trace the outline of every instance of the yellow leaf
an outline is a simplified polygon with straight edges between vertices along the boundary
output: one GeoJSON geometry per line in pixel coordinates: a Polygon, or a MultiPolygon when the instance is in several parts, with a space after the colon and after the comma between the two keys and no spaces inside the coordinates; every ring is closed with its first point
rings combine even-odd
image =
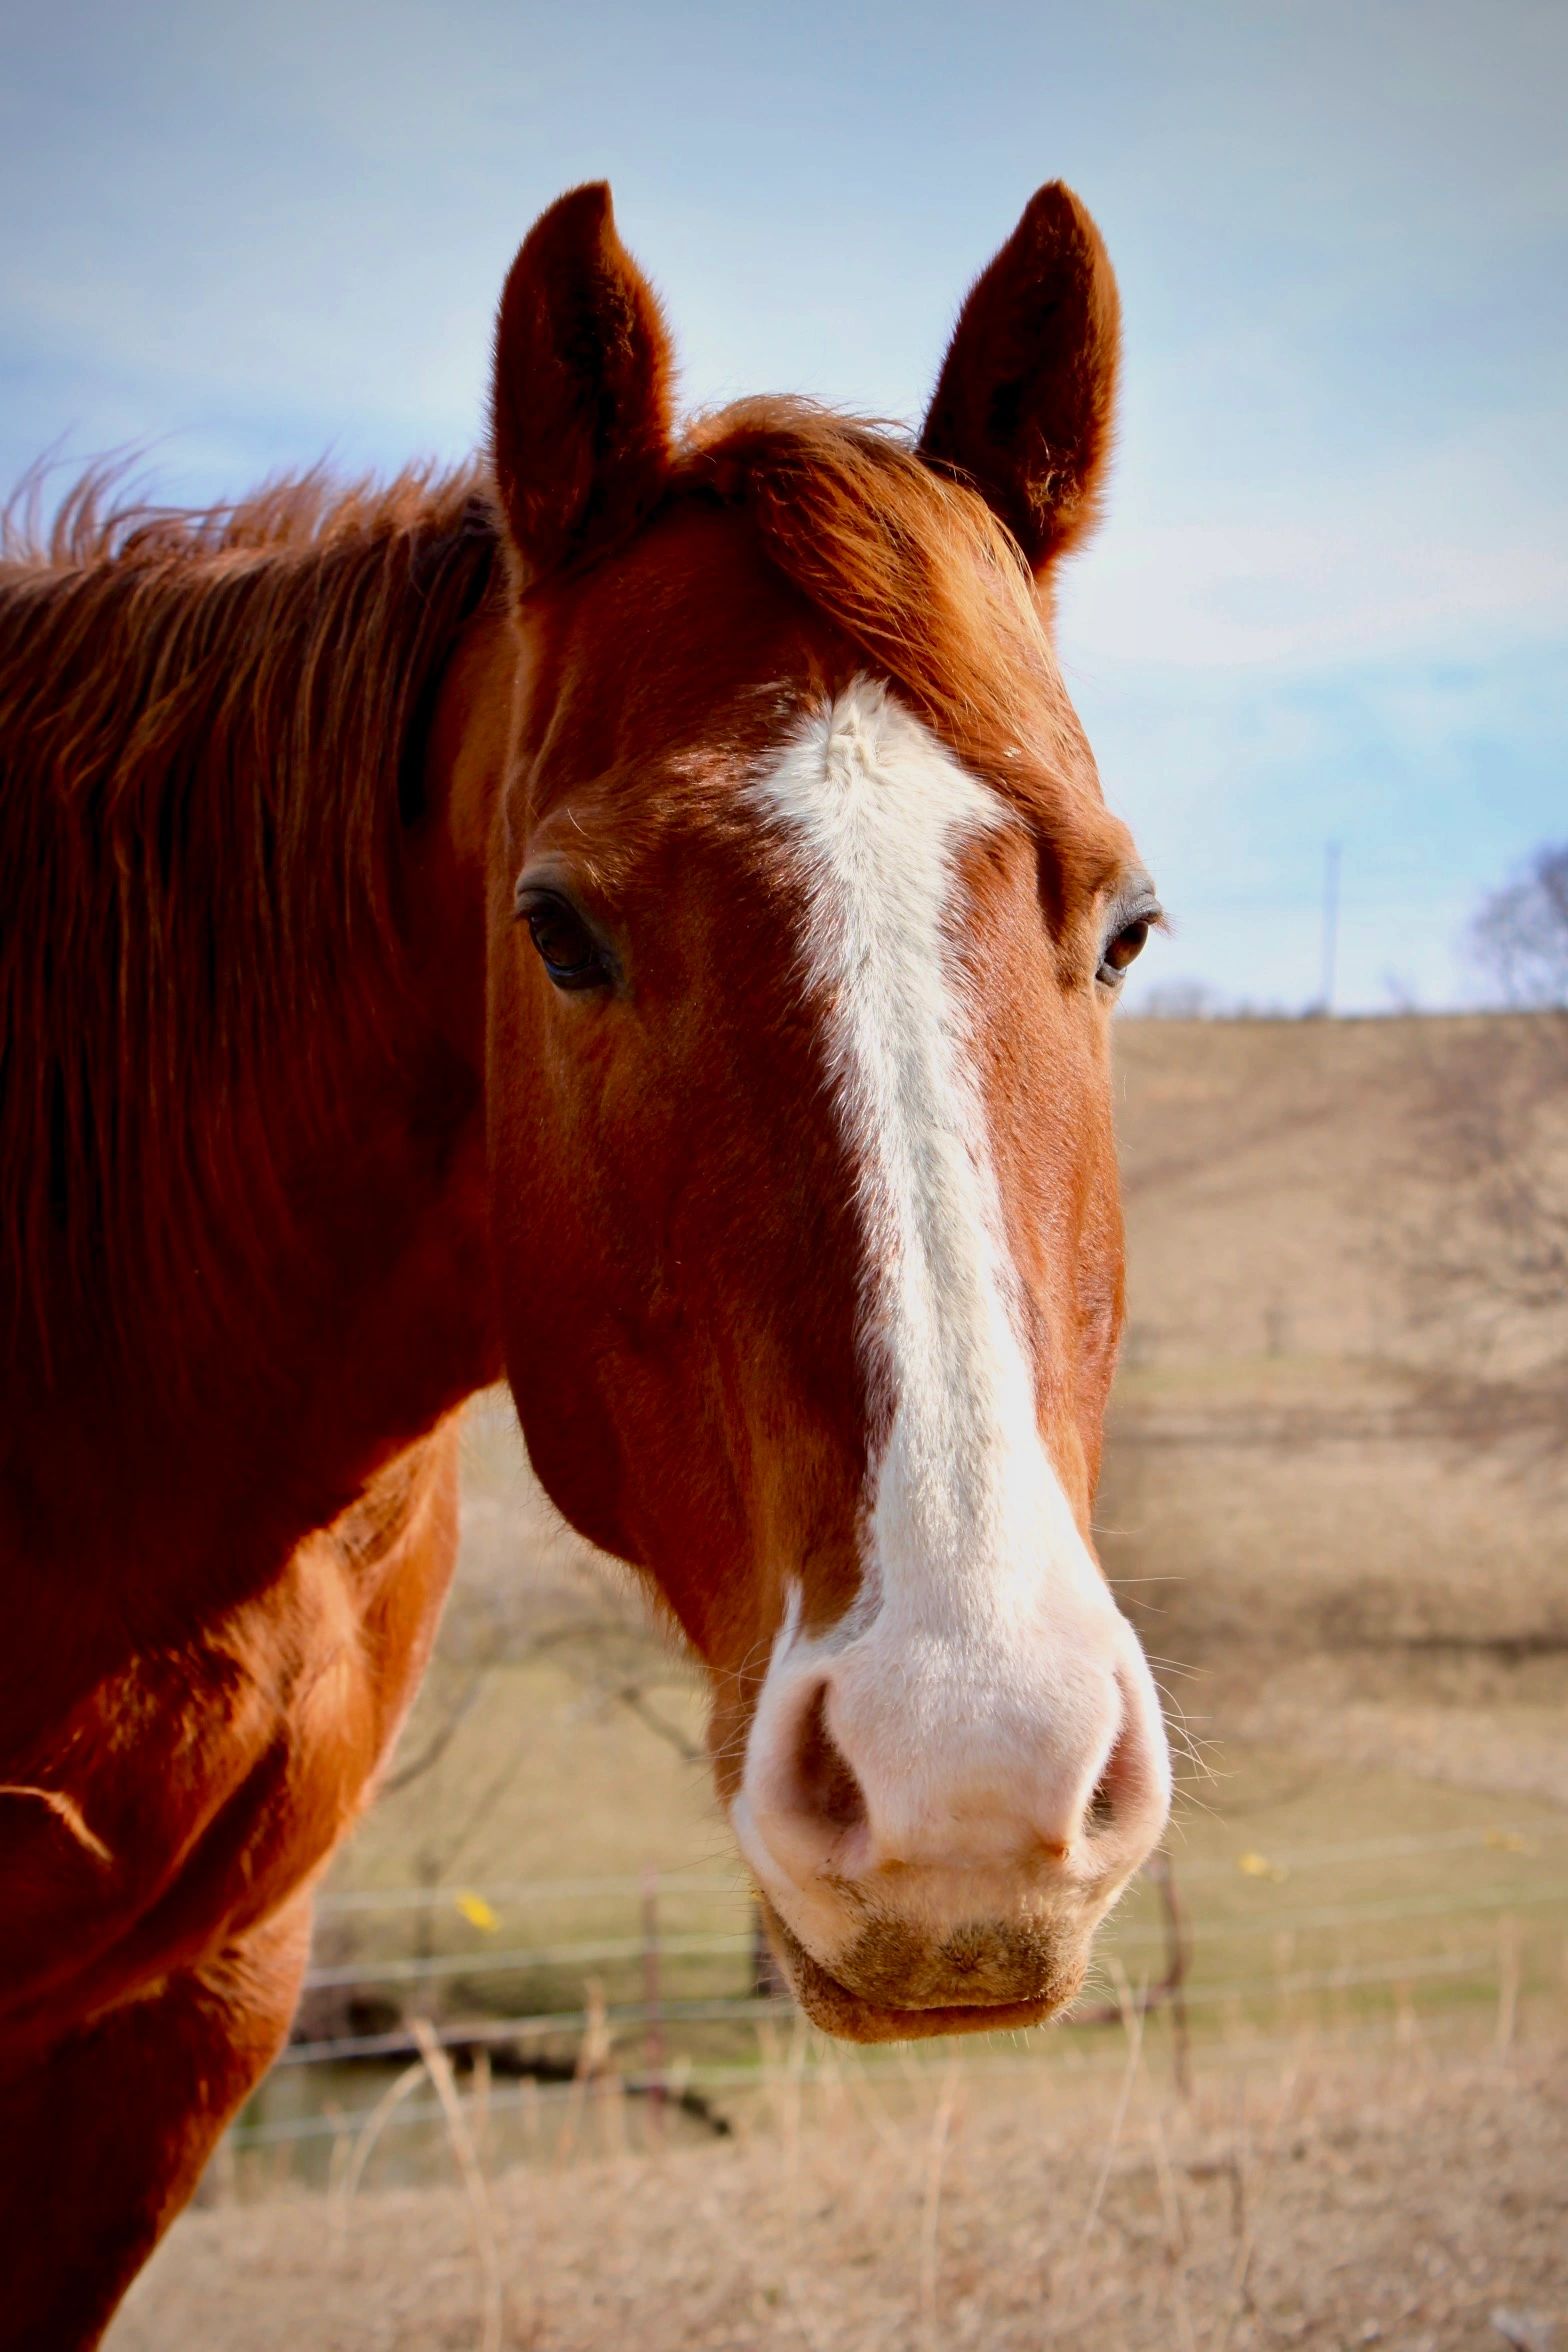
{"type": "Polygon", "coordinates": [[[473,1926],[487,1933],[495,1933],[499,1924],[497,1916],[490,1905],[478,1893],[464,1892],[455,1897],[457,1911],[473,1926]]]}
{"type": "Polygon", "coordinates": [[[1237,1868],[1244,1875],[1277,1883],[1285,1878],[1286,1870],[1255,1851],[1247,1851],[1237,1858],[1237,1868]]]}

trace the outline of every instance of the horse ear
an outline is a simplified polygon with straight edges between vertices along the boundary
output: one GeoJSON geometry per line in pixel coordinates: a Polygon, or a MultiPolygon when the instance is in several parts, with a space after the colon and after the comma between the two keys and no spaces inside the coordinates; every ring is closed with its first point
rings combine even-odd
{"type": "Polygon", "coordinates": [[[1120,306],[1115,280],[1099,231],[1078,198],[1060,182],[1051,182],[1032,197],[1014,233],[972,287],[962,308],[923,429],[920,450],[933,464],[969,479],[1013,532],[1037,578],[1085,535],[1094,523],[1112,436],[1120,336],[1120,306]]]}
{"type": "Polygon", "coordinates": [[[513,261],[502,296],[497,323],[492,396],[492,458],[497,489],[522,579],[532,580],[591,554],[630,531],[657,500],[668,472],[671,436],[672,349],[656,296],[616,234],[609,187],[601,181],[561,196],[536,222],[513,261]]]}

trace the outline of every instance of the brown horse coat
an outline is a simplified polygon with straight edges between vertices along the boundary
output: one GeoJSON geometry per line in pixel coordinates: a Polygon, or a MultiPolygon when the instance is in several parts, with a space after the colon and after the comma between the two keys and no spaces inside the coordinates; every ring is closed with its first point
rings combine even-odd
{"type": "Polygon", "coordinates": [[[425,1665],[456,1548],[455,1408],[506,1366],[540,1475],[570,1519],[646,1573],[713,1679],[715,1773],[801,1997],[826,2024],[863,2037],[1035,2020],[1072,1995],[1093,1927],[1160,1832],[1168,1783],[1146,1668],[1095,1572],[1088,1523],[1122,1291],[1105,1026],[1117,975],[1158,912],[1100,793],[1048,645],[1052,566],[1085,529],[1102,476],[1115,371],[1115,286],[1088,216],[1049,187],[970,296],[920,448],[795,403],[751,403],[676,437],[664,324],[596,189],[562,199],[524,245],[500,307],[491,469],[343,493],[310,476],[215,515],[105,514],[91,484],[0,573],[0,1326],[6,1335],[0,1490],[0,2347],[89,2345],[287,2031],[305,1959],[310,1884],[372,1790],[425,1665]],[[903,1161],[865,1113],[902,984],[911,1046],[890,1101],[903,1161]],[[837,790],[876,855],[820,828],[837,790]],[[902,1333],[931,1332],[926,1380],[902,1333]]]}

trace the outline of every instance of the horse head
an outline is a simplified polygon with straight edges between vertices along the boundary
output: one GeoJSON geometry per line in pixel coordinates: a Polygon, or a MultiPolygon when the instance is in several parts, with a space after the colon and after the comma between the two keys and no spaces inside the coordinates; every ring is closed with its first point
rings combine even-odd
{"type": "Polygon", "coordinates": [[[1111,1105],[1109,1022],[1121,975],[1160,912],[1125,828],[1109,814],[1051,647],[1055,570],[1092,521],[1111,431],[1119,330],[1116,285],[1097,231],[1072,194],[1044,187],[965,302],[918,442],[793,401],[752,401],[679,428],[660,306],[618,237],[605,188],[579,188],[540,219],[511,268],[496,333],[492,454],[510,577],[509,617],[463,686],[466,725],[499,770],[487,813],[487,1112],[497,1276],[510,1377],[534,1467],[572,1525],[644,1573],[709,1675],[715,1781],[795,1990],[822,2024],[860,2039],[1034,2022],[1075,1994],[1094,1929],[1163,1832],[1171,1774],[1150,1670],[1100,1571],[1090,1530],[1104,1413],[1123,1312],[1123,1252],[1111,1105]]]}

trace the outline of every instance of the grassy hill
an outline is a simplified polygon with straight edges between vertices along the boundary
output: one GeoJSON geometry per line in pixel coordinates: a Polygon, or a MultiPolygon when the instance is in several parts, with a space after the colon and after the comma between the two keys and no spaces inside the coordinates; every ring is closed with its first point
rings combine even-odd
{"type": "Polygon", "coordinates": [[[1568,1330],[1568,1302],[1527,1297],[1520,1276],[1523,1214],[1539,1194],[1568,1200],[1568,1075],[1557,1034],[1528,1019],[1126,1024],[1119,1045],[1132,1311],[1100,1510],[1104,1559],[1155,1651],[1203,1669],[1197,1710],[1209,1727],[1568,1800],[1563,1714],[1568,1688],[1568,1407],[1557,1375],[1568,1330]]]}

